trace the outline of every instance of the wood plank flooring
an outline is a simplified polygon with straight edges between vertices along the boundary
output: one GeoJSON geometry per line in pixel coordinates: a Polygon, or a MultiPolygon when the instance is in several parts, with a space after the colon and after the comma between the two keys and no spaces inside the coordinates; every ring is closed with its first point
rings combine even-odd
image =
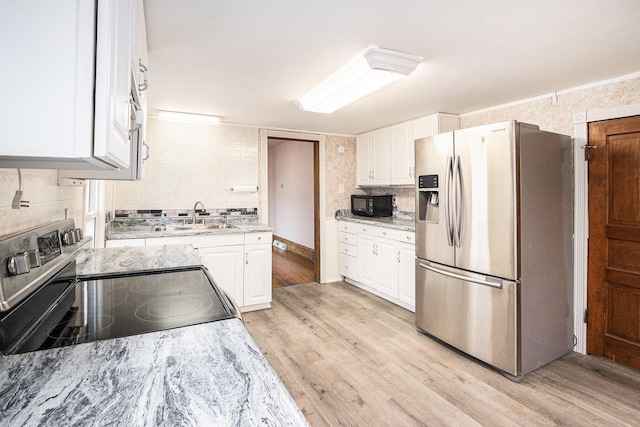
{"type": "Polygon", "coordinates": [[[414,314],[344,282],[329,284],[309,284],[274,289],[272,309],[244,314],[245,324],[271,365],[284,383],[312,426],[406,426],[441,425],[470,426],[557,425],[580,426],[640,426],[640,372],[597,357],[572,353],[531,373],[519,384],[512,382],[493,370],[417,332],[414,325],[414,314]]]}
{"type": "Polygon", "coordinates": [[[287,250],[285,251],[272,247],[272,287],[277,288],[308,283],[314,281],[314,266],[312,262],[300,255],[287,250]]]}

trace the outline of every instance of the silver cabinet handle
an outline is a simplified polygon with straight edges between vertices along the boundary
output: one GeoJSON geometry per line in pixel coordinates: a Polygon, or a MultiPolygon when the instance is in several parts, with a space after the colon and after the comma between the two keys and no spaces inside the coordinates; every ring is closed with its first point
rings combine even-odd
{"type": "Polygon", "coordinates": [[[142,144],[145,149],[145,153],[143,159],[141,160],[146,161],[150,156],[150,149],[146,142],[143,142],[142,144]]]}
{"type": "Polygon", "coordinates": [[[400,259],[401,254],[400,251],[398,251],[397,256],[397,262],[400,263],[401,261],[401,257],[400,259]]]}
{"type": "Polygon", "coordinates": [[[249,256],[248,251],[245,255],[245,264],[248,265],[249,261],[249,256]]]}
{"type": "Polygon", "coordinates": [[[143,83],[139,83],[138,88],[140,92],[146,90],[149,86],[148,68],[142,63],[140,59],[139,60],[139,69],[142,76],[143,83]]]}
{"type": "Polygon", "coordinates": [[[142,125],[143,121],[143,113],[141,108],[139,104],[135,102],[131,96],[130,100],[130,104],[135,107],[135,119],[136,127],[133,128],[129,130],[130,135],[139,130],[142,125]]]}

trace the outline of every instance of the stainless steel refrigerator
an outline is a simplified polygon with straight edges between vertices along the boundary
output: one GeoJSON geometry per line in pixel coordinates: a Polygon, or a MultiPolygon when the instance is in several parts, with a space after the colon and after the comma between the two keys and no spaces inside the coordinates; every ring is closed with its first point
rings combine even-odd
{"type": "Polygon", "coordinates": [[[456,131],[415,140],[416,183],[416,325],[418,329],[498,369],[515,382],[522,379],[525,374],[571,351],[573,347],[573,241],[573,176],[572,147],[570,137],[539,130],[537,126],[510,121],[456,131]]]}

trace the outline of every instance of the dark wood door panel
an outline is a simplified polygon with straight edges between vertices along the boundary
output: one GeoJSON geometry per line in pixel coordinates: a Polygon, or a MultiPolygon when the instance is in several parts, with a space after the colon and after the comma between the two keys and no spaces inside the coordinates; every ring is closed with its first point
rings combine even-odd
{"type": "Polygon", "coordinates": [[[627,118],[593,123],[589,124],[589,145],[598,147],[590,151],[589,168],[589,226],[587,303],[589,312],[589,321],[587,329],[587,352],[598,354],[640,370],[640,117],[627,118]]]}

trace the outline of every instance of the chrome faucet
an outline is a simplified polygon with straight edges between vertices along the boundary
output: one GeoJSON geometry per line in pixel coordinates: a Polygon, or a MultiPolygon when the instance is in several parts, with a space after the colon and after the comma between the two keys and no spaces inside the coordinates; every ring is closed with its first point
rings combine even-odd
{"type": "MultiPolygon", "coordinates": [[[[193,225],[196,225],[196,211],[198,204],[201,206],[201,210],[204,211],[205,209],[203,204],[199,201],[198,201],[194,204],[193,213],[193,219],[192,221],[193,225]]],[[[203,225],[204,223],[204,217],[203,219],[203,225]]]]}

